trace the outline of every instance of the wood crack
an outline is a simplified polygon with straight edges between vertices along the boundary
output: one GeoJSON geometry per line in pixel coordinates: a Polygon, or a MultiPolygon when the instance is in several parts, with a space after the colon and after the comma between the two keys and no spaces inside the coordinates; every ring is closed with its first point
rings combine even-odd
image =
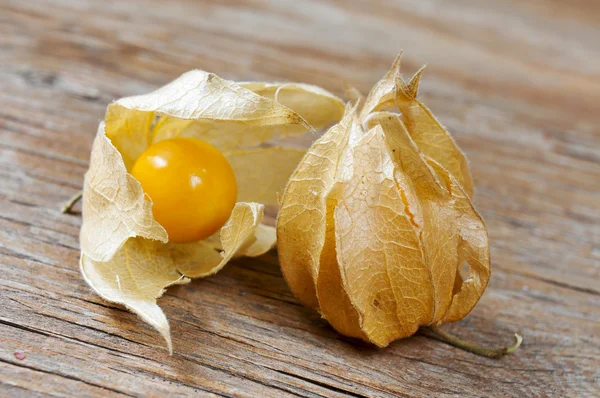
{"type": "Polygon", "coordinates": [[[134,395],[132,395],[120,390],[94,383],[88,381],[81,378],[70,375],[63,372],[55,371],[51,370],[43,369],[25,364],[12,361],[5,360],[0,357],[0,362],[6,363],[15,366],[51,375],[83,383],[90,386],[98,388],[118,394],[131,397],[137,397],[134,395]]]}
{"type": "Polygon", "coordinates": [[[286,393],[301,397],[303,397],[306,395],[300,395],[296,393],[292,390],[294,386],[287,386],[287,388],[270,383],[267,382],[268,379],[261,379],[257,377],[253,377],[246,374],[235,372],[225,368],[214,366],[202,361],[198,360],[195,356],[189,355],[181,355],[191,361],[197,364],[210,369],[228,374],[234,377],[246,379],[255,382],[264,386],[277,389],[286,393]]]}
{"type": "Polygon", "coordinates": [[[282,374],[292,377],[296,378],[303,381],[323,388],[330,391],[346,395],[347,396],[362,398],[368,396],[360,394],[326,383],[313,379],[312,379],[279,369],[262,365],[267,368],[282,374]]]}
{"type": "Polygon", "coordinates": [[[506,270],[506,272],[517,275],[530,278],[549,284],[559,287],[582,293],[584,293],[598,296],[600,295],[600,291],[597,291],[591,288],[582,287],[573,285],[567,283],[561,282],[551,279],[546,278],[539,276],[521,272],[514,269],[506,270]]]}
{"type": "Polygon", "coordinates": [[[49,263],[39,260],[28,255],[22,253],[18,253],[12,250],[11,250],[4,246],[0,246],[0,254],[17,259],[24,260],[43,265],[59,269],[66,271],[70,273],[78,273],[74,270],[69,268],[59,266],[59,265],[49,263]]]}
{"type": "MultiPolygon", "coordinates": [[[[445,369],[453,373],[456,373],[476,378],[482,381],[489,381],[489,379],[475,373],[467,372],[457,369],[451,366],[447,366],[437,363],[428,361],[418,358],[411,357],[398,354],[397,352],[392,355],[412,361],[419,362],[428,365],[440,368],[445,369]]],[[[519,385],[523,385],[523,383],[503,380],[495,380],[495,381],[511,385],[515,384],[519,385]]],[[[433,337],[423,334],[421,335],[423,336],[437,341],[441,341],[433,337]]]]}
{"type": "MultiPolygon", "coordinates": [[[[139,345],[153,349],[157,348],[154,346],[148,345],[139,341],[132,340],[122,336],[109,332],[105,330],[98,329],[88,325],[84,325],[71,321],[67,319],[58,317],[53,315],[36,312],[33,312],[36,314],[46,318],[50,318],[55,319],[59,321],[64,322],[80,327],[87,329],[93,330],[93,331],[130,342],[134,344],[139,345]]],[[[104,349],[117,352],[123,354],[133,356],[144,359],[148,359],[145,357],[140,355],[134,354],[129,351],[123,351],[119,350],[99,344],[83,340],[76,337],[64,335],[59,333],[52,333],[53,335],[63,337],[63,338],[79,342],[79,343],[91,345],[104,349]]]]}

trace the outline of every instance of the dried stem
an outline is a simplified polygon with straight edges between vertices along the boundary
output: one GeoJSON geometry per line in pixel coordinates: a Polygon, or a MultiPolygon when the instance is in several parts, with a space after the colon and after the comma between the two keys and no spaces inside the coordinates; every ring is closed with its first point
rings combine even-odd
{"type": "Polygon", "coordinates": [[[451,345],[475,354],[478,355],[490,358],[498,358],[513,352],[519,348],[523,340],[519,334],[514,335],[515,340],[513,344],[505,347],[492,349],[473,345],[462,340],[443,331],[436,326],[429,326],[430,330],[443,341],[451,345]]]}
{"type": "Polygon", "coordinates": [[[72,215],[72,209],[75,204],[82,198],[82,195],[83,191],[79,191],[66,202],[65,202],[61,208],[61,212],[64,213],[71,213],[72,215]]]}

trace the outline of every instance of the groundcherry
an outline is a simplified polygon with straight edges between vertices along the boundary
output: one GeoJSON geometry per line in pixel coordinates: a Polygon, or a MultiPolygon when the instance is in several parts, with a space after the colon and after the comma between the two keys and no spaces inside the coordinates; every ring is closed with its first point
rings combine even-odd
{"type": "Polygon", "coordinates": [[[141,184],[145,192],[153,202],[153,216],[167,231],[170,242],[179,243],[193,242],[206,238],[219,230],[230,216],[237,199],[237,185],[234,173],[228,161],[220,151],[211,145],[198,139],[180,137],[161,141],[152,145],[136,160],[131,173],[141,184]]]}

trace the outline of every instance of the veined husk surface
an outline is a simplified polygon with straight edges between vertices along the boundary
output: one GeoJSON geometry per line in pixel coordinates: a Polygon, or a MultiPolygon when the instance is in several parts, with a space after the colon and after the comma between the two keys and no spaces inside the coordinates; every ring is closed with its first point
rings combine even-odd
{"type": "Polygon", "coordinates": [[[490,262],[487,229],[471,201],[473,185],[466,158],[449,134],[417,96],[422,69],[407,83],[400,75],[400,56],[391,69],[373,88],[365,100],[355,89],[348,90],[355,101],[347,107],[343,118],[310,147],[291,176],[283,195],[277,223],[278,249],[282,270],[291,289],[304,304],[317,310],[339,333],[384,346],[397,339],[412,335],[422,326],[458,321],[471,311],[486,288],[490,275],[490,262]],[[465,262],[469,266],[468,275],[462,277],[460,270],[465,262]]]}
{"type": "Polygon", "coordinates": [[[271,249],[276,241],[275,228],[262,224],[264,205],[277,204],[277,196],[305,152],[301,149],[267,145],[269,141],[301,134],[339,121],[345,111],[341,99],[318,87],[295,83],[231,82],[208,72],[193,70],[152,93],[119,99],[108,106],[105,118],[100,124],[92,149],[90,166],[85,177],[83,196],[83,222],[80,235],[81,255],[81,270],[86,281],[104,299],[124,305],[160,332],[171,353],[172,347],[168,320],[156,301],[169,285],[189,283],[190,279],[214,274],[233,258],[240,256],[258,256],[271,249]],[[136,159],[153,143],[178,136],[194,137],[204,140],[222,151],[233,167],[238,185],[238,200],[229,219],[219,232],[205,240],[189,244],[170,244],[168,234],[152,215],[152,202],[145,194],[139,182],[129,173],[136,159]]]}

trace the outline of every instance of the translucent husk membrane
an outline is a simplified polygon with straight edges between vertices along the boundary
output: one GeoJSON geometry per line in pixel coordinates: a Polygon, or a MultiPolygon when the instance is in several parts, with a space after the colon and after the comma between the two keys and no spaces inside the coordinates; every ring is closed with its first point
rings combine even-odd
{"type": "Polygon", "coordinates": [[[346,88],[354,102],[347,106],[344,117],[311,146],[290,178],[283,195],[277,225],[278,249],[282,270],[291,289],[304,304],[317,310],[338,332],[384,347],[394,340],[412,335],[421,327],[429,327],[446,342],[488,356],[515,351],[521,341],[520,336],[512,347],[495,351],[474,347],[440,330],[437,325],[460,320],[471,311],[485,290],[490,276],[489,244],[486,226],[472,204],[473,185],[466,158],[448,132],[417,97],[422,69],[407,83],[400,75],[400,56],[391,69],[372,89],[365,99],[352,87],[346,88]],[[460,275],[464,263],[469,267],[468,275],[460,275]]]}

